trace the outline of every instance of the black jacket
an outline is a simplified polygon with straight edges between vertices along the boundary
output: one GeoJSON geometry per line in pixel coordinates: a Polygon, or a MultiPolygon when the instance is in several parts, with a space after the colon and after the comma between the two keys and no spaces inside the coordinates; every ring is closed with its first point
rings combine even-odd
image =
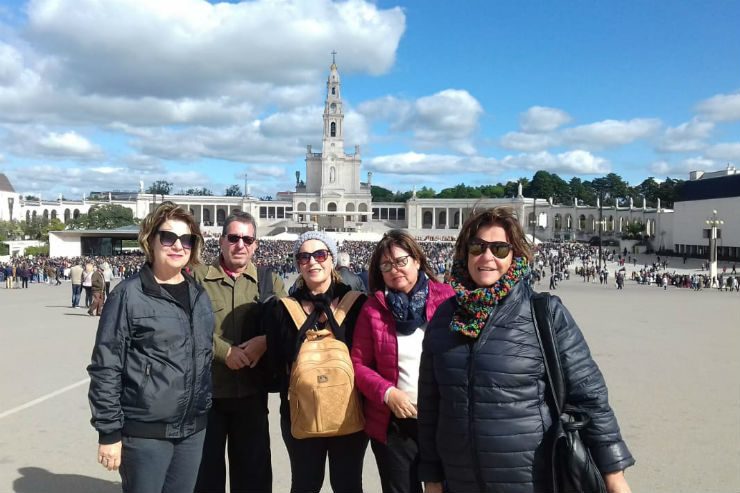
{"type": "MultiPolygon", "coordinates": [[[[419,387],[419,405],[420,479],[424,481],[447,481],[450,491],[457,493],[491,492],[502,493],[550,492],[548,446],[543,440],[552,420],[546,396],[544,362],[537,340],[530,310],[531,287],[525,282],[519,282],[495,310],[477,339],[451,332],[449,325],[457,305],[454,297],[440,305],[426,330],[421,361],[419,387]]],[[[634,460],[621,437],[617,421],[608,402],[605,382],[576,323],[557,297],[553,297],[551,307],[568,393],[568,403],[584,408],[593,421],[583,435],[601,473],[620,471],[633,464],[634,460]]]]}
{"type": "Polygon", "coordinates": [[[91,377],[89,399],[92,415],[91,422],[100,435],[100,443],[115,443],[124,435],[153,438],[179,438],[186,437],[204,428],[211,403],[211,370],[214,317],[208,294],[188,275],[184,273],[189,289],[190,307],[183,307],[156,282],[149,265],[145,264],[139,274],[123,282],[111,293],[100,320],[91,362],[87,369],[91,377]]]}

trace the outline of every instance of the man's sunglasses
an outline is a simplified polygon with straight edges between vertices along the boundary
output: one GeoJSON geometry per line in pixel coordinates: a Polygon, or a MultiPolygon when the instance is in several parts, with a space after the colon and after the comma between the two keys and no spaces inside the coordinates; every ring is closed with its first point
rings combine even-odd
{"type": "Polygon", "coordinates": [[[190,250],[197,244],[198,236],[194,234],[184,234],[179,236],[170,231],[161,230],[158,231],[160,244],[166,247],[171,247],[179,240],[183,249],[190,250]]]}
{"type": "Polygon", "coordinates": [[[482,255],[488,248],[493,256],[500,259],[504,259],[508,256],[512,249],[511,243],[498,241],[490,242],[485,241],[478,238],[474,238],[468,241],[468,253],[475,256],[482,255]]]}
{"type": "Polygon", "coordinates": [[[234,234],[227,234],[226,237],[229,243],[233,244],[237,244],[241,239],[245,245],[248,246],[253,244],[255,240],[255,237],[249,236],[242,236],[234,234]]]}
{"type": "Polygon", "coordinates": [[[305,265],[309,263],[312,256],[318,263],[325,262],[331,253],[325,249],[321,249],[313,252],[300,252],[296,253],[295,257],[297,261],[301,265],[305,265]]]}

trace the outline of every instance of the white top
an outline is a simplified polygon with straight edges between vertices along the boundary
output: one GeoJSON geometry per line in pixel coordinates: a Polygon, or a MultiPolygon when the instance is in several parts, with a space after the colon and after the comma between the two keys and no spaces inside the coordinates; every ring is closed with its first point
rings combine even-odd
{"type": "Polygon", "coordinates": [[[399,376],[397,387],[408,395],[413,404],[417,404],[418,396],[418,385],[420,361],[422,350],[422,343],[425,333],[426,323],[409,335],[404,335],[397,332],[399,376]]]}

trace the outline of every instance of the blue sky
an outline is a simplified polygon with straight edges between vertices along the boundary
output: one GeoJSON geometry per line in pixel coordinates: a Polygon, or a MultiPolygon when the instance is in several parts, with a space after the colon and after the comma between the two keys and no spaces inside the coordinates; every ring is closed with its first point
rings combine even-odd
{"type": "Polygon", "coordinates": [[[0,167],[19,192],[53,199],[60,193],[71,199],[97,190],[134,190],[161,178],[174,183],[176,191],[205,186],[218,194],[231,184],[243,185],[246,172],[253,196],[273,195],[294,185],[296,169],[305,174],[305,145],[321,146],[321,114],[332,50],[336,50],[345,106],[345,149],[360,144],[364,172],[373,171],[373,183],[396,191],[426,186],[439,190],[460,183],[479,185],[532,176],[538,169],[589,180],[613,171],[633,185],[650,176],[686,179],[690,170],[715,170],[740,162],[740,3],[733,1],[522,2],[478,1],[453,4],[446,0],[351,2],[270,0],[216,4],[198,0],[35,0],[0,4],[0,167]]]}

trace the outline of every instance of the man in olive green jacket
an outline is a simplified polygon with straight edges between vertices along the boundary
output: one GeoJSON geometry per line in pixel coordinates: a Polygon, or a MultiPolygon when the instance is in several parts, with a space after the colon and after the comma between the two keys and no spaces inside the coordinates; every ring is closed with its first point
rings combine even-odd
{"type": "MultiPolygon", "coordinates": [[[[226,218],[219,243],[221,253],[218,260],[209,266],[201,266],[193,271],[194,278],[205,288],[211,300],[216,321],[214,333],[214,360],[212,368],[213,404],[210,412],[202,458],[195,493],[225,493],[225,448],[228,443],[230,489],[232,493],[243,492],[272,492],[271,460],[267,411],[267,392],[265,388],[266,364],[260,361],[266,349],[266,338],[261,329],[261,309],[257,267],[251,261],[257,247],[255,219],[248,213],[238,212],[226,218]]],[[[278,297],[285,297],[285,286],[279,275],[269,272],[272,279],[272,294],[278,297]]]]}

